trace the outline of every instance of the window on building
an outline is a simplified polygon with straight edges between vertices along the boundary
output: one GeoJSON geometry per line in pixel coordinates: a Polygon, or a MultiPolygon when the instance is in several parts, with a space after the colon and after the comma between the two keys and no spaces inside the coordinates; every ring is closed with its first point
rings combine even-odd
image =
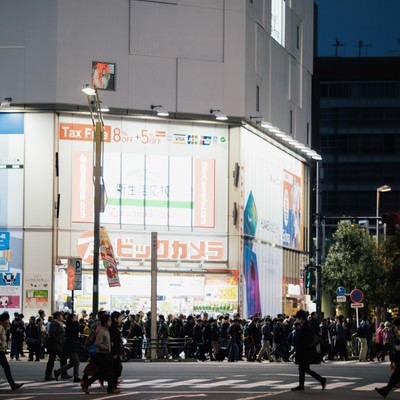
{"type": "Polygon", "coordinates": [[[284,0],[272,0],[271,5],[271,34],[272,38],[276,40],[281,46],[285,47],[285,17],[286,5],[284,0]]]}

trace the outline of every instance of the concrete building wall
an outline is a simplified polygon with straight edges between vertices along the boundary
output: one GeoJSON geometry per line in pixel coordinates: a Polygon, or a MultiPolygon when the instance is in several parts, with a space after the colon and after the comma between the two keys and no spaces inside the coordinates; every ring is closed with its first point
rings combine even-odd
{"type": "Polygon", "coordinates": [[[111,107],[149,111],[151,104],[161,104],[171,112],[208,115],[210,108],[219,108],[229,115],[242,117],[261,116],[302,142],[306,142],[307,124],[310,124],[310,104],[312,64],[313,1],[309,0],[299,2],[287,1],[285,17],[285,45],[281,46],[271,36],[271,0],[246,1],[242,0],[180,0],[175,2],[123,0],[16,1],[6,0],[1,4],[0,23],[0,64],[3,72],[0,78],[1,96],[10,97],[17,103],[62,103],[85,106],[85,100],[80,91],[83,84],[90,82],[92,61],[116,62],[116,91],[102,91],[101,100],[111,107]],[[257,101],[257,85],[260,93],[257,101]]]}

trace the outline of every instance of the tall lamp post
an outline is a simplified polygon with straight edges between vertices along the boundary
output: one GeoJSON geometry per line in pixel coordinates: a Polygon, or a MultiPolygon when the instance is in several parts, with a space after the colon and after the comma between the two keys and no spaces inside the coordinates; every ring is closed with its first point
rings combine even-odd
{"type": "Polygon", "coordinates": [[[388,192],[392,190],[390,186],[388,185],[384,185],[379,187],[376,189],[377,194],[376,197],[376,243],[377,247],[379,243],[379,207],[380,197],[380,193],[388,192]]]}
{"type": "Polygon", "coordinates": [[[319,317],[321,315],[322,297],[322,282],[321,259],[321,255],[320,248],[321,244],[320,229],[321,214],[320,205],[320,161],[322,161],[322,157],[318,154],[313,154],[312,157],[316,162],[316,171],[315,194],[315,252],[316,274],[316,311],[319,317]]]}
{"type": "Polygon", "coordinates": [[[82,91],[86,96],[94,129],[93,146],[93,172],[94,194],[94,223],[93,272],[93,282],[92,309],[93,315],[96,316],[98,312],[99,296],[99,271],[100,249],[100,213],[104,211],[105,204],[104,199],[105,193],[103,179],[103,155],[104,133],[104,124],[101,106],[97,90],[89,85],[85,85],[82,91]]]}

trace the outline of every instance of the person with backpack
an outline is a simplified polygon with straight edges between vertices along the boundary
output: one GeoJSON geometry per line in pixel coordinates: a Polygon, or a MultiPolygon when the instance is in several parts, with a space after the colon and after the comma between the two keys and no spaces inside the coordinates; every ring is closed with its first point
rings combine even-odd
{"type": "Polygon", "coordinates": [[[392,373],[387,384],[382,387],[376,387],[375,390],[378,393],[384,398],[386,398],[390,391],[398,385],[400,381],[400,337],[399,333],[400,327],[400,318],[398,317],[393,320],[393,326],[391,341],[391,350],[390,357],[392,373]]]}
{"type": "Polygon", "coordinates": [[[383,361],[384,363],[386,354],[390,355],[391,349],[392,340],[394,335],[393,332],[393,328],[390,322],[386,321],[384,325],[384,327],[382,331],[382,344],[383,346],[382,351],[380,356],[382,363],[383,361]]]}
{"type": "Polygon", "coordinates": [[[383,336],[384,322],[381,322],[375,332],[375,346],[376,356],[378,361],[381,361],[383,350],[383,336]]]}

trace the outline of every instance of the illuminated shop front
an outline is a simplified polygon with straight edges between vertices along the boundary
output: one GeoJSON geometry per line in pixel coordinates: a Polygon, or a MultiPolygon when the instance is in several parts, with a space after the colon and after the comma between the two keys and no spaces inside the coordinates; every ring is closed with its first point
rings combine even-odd
{"type": "MultiPolygon", "coordinates": [[[[237,266],[231,267],[228,260],[226,206],[228,199],[228,128],[224,127],[141,120],[108,119],[105,126],[103,172],[107,197],[105,210],[101,215],[101,224],[107,229],[118,264],[120,287],[108,287],[104,272],[100,278],[100,307],[109,308],[150,309],[150,232],[158,232],[157,260],[158,266],[158,289],[159,309],[165,312],[191,312],[202,309],[214,313],[226,311],[232,312],[237,310],[237,266]]],[[[83,290],[74,294],[76,308],[90,308],[91,275],[90,267],[93,261],[93,233],[92,229],[93,213],[92,148],[93,134],[91,120],[76,116],[61,116],[59,122],[59,158],[72,168],[60,168],[59,186],[62,203],[59,220],[58,254],[62,261],[70,255],[82,257],[84,271],[83,290]]],[[[57,305],[65,302],[65,291],[61,285],[56,290],[57,305]]]]}
{"type": "MultiPolygon", "coordinates": [[[[186,314],[204,311],[214,314],[240,311],[241,315],[291,313],[303,303],[303,293],[299,270],[307,262],[308,198],[308,168],[302,159],[248,125],[234,126],[152,119],[132,119],[107,116],[105,124],[103,175],[106,192],[105,207],[100,224],[106,229],[118,266],[118,285],[110,285],[110,280],[101,262],[99,282],[99,307],[110,309],[150,310],[150,294],[151,232],[157,232],[157,307],[160,312],[186,314]],[[233,203],[238,216],[232,217],[233,203]],[[231,173],[236,163],[236,175],[231,173]]],[[[52,310],[71,306],[71,291],[67,287],[67,257],[82,258],[82,288],[73,292],[74,310],[90,310],[92,305],[93,221],[93,126],[89,117],[72,114],[8,114],[7,129],[0,136],[1,159],[0,178],[2,207],[0,217],[0,266],[2,270],[0,297],[9,311],[22,311],[27,314],[41,308],[52,310]]]]}

